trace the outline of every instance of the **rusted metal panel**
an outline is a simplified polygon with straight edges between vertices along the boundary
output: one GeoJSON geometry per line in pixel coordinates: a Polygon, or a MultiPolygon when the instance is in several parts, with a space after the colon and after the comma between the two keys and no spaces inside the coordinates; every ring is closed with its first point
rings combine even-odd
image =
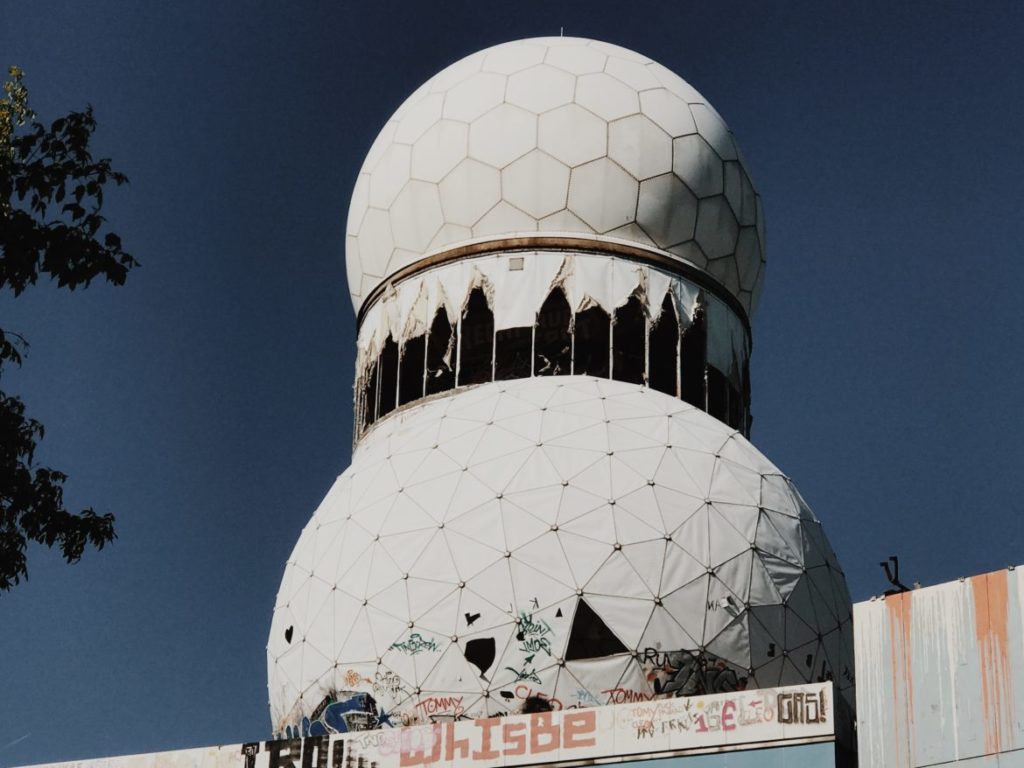
{"type": "Polygon", "coordinates": [[[854,608],[859,759],[861,768],[917,768],[961,762],[974,766],[1009,766],[1024,762],[1024,580],[1021,569],[1013,568],[856,604],[854,608]]]}

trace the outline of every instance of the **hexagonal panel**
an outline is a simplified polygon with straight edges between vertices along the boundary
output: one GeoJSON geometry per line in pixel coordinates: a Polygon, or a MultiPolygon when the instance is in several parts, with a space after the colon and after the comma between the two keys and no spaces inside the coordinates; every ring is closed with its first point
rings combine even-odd
{"type": "Polygon", "coordinates": [[[564,209],[541,219],[538,223],[539,229],[543,231],[568,232],[580,232],[589,233],[593,232],[592,228],[577,216],[567,209],[564,209]]]}
{"type": "Polygon", "coordinates": [[[635,90],[605,73],[581,75],[577,80],[575,102],[608,121],[639,112],[639,98],[635,90]]]}
{"type": "Polygon", "coordinates": [[[724,163],[724,193],[738,221],[742,214],[743,192],[742,182],[743,172],[738,161],[728,161],[724,163]]]}
{"type": "Polygon", "coordinates": [[[699,200],[695,238],[707,256],[712,260],[727,256],[734,253],[739,226],[724,196],[718,196],[699,200]]]}
{"type": "Polygon", "coordinates": [[[431,251],[472,238],[472,233],[471,228],[453,224],[444,224],[434,237],[428,247],[431,251]]]}
{"type": "Polygon", "coordinates": [[[614,58],[619,58],[642,64],[648,64],[651,60],[645,56],[635,51],[608,42],[597,40],[590,40],[589,46],[603,52],[614,58]]]}
{"type": "Polygon", "coordinates": [[[390,209],[394,242],[396,247],[413,251],[424,251],[443,223],[443,219],[437,185],[429,182],[412,180],[403,189],[396,198],[390,209]]]}
{"type": "Polygon", "coordinates": [[[569,104],[539,116],[538,147],[571,167],[596,159],[605,155],[607,151],[607,123],[592,113],[575,104],[569,104]]]}
{"type": "Polygon", "coordinates": [[[388,260],[394,245],[391,230],[390,219],[387,211],[370,207],[367,211],[362,223],[358,237],[359,255],[363,272],[380,275],[388,260]],[[376,270],[372,265],[379,265],[376,270]]]}
{"type": "Polygon", "coordinates": [[[669,252],[701,269],[706,268],[708,261],[706,256],[695,241],[690,241],[668,248],[669,252]]]}
{"type": "Polygon", "coordinates": [[[509,104],[502,104],[476,120],[470,127],[469,146],[470,156],[499,169],[536,147],[537,117],[531,113],[509,104]]]}
{"type": "Polygon", "coordinates": [[[399,143],[412,144],[435,123],[441,119],[444,96],[440,94],[428,94],[407,109],[395,130],[394,141],[399,143]]]}
{"type": "Polygon", "coordinates": [[[729,160],[738,159],[730,131],[722,119],[710,106],[706,104],[691,104],[690,108],[701,136],[706,140],[723,160],[729,160]]]}
{"type": "Polygon", "coordinates": [[[756,211],[755,222],[757,229],[759,240],[763,251],[766,247],[766,241],[765,226],[763,210],[763,205],[759,195],[755,195],[755,205],[756,211]]]}
{"type": "Polygon", "coordinates": [[[485,214],[472,228],[474,238],[480,236],[536,231],[537,227],[536,220],[527,214],[506,202],[502,201],[485,214]]]}
{"type": "Polygon", "coordinates": [[[608,55],[587,46],[550,47],[545,58],[545,62],[571,74],[579,75],[591,73],[597,73],[603,71],[608,55]]]}
{"type": "Polygon", "coordinates": [[[383,153],[379,161],[370,176],[369,197],[370,205],[381,208],[387,208],[401,189],[410,178],[411,147],[398,144],[391,144],[383,153]]]}
{"type": "Polygon", "coordinates": [[[479,51],[453,63],[431,78],[427,83],[430,93],[442,93],[446,91],[480,71],[482,63],[487,51],[479,51]]]}
{"type": "Polygon", "coordinates": [[[656,62],[652,62],[646,67],[664,87],[687,103],[701,103],[705,101],[702,95],[685,80],[664,66],[656,62]]]}
{"type": "Polygon", "coordinates": [[[762,257],[760,245],[755,227],[750,226],[741,228],[737,241],[735,255],[739,273],[739,280],[741,289],[752,291],[756,285],[760,269],[762,257]]]}
{"type": "Polygon", "coordinates": [[[534,150],[508,165],[502,172],[502,188],[503,198],[516,207],[536,218],[541,218],[564,208],[566,203],[570,171],[566,165],[539,150],[534,150]]]}
{"type": "Polygon", "coordinates": [[[371,145],[364,160],[361,172],[368,173],[376,166],[384,152],[391,144],[399,122],[391,118],[384,126],[371,145]]]}
{"type": "Polygon", "coordinates": [[[748,174],[745,169],[742,169],[741,183],[742,189],[741,197],[742,197],[740,220],[741,226],[756,225],[756,193],[748,174]]]}
{"type": "Polygon", "coordinates": [[[354,235],[358,234],[359,226],[368,206],[369,194],[369,174],[360,173],[354,187],[350,203],[346,226],[347,234],[354,235]]]}
{"type": "Polygon", "coordinates": [[[503,75],[486,72],[476,74],[452,87],[444,96],[443,116],[449,119],[471,122],[499,104],[503,102],[506,83],[506,79],[503,75]]]}
{"type": "Polygon", "coordinates": [[[550,65],[540,64],[517,73],[509,77],[505,100],[510,103],[538,114],[572,102],[575,83],[574,76],[550,65]]]}
{"type": "Polygon", "coordinates": [[[647,68],[646,64],[641,62],[628,60],[614,55],[609,60],[604,71],[637,91],[641,91],[659,87],[660,83],[654,75],[647,68]]]}
{"type": "Polygon", "coordinates": [[[640,180],[672,171],[672,140],[666,133],[648,118],[642,115],[634,115],[609,123],[608,156],[640,180]]]}
{"type": "MultiPolygon", "coordinates": [[[[354,295],[364,297],[368,296],[379,283],[382,277],[368,273],[364,269],[364,273],[360,282],[360,288],[354,295]]],[[[359,303],[356,306],[357,312],[359,307],[359,303]]]]}
{"type": "Polygon", "coordinates": [[[641,111],[672,137],[677,137],[696,132],[696,124],[687,104],[681,99],[664,88],[658,88],[640,93],[641,111]]]}
{"type": "Polygon", "coordinates": [[[463,123],[450,120],[441,120],[433,125],[414,145],[411,157],[411,178],[434,182],[438,182],[454,168],[467,155],[469,127],[463,123]]]}
{"type": "Polygon", "coordinates": [[[675,139],[673,143],[673,170],[698,197],[706,197],[723,193],[723,163],[702,137],[694,134],[675,139]]]}
{"type": "Polygon", "coordinates": [[[517,41],[513,43],[496,46],[486,51],[482,69],[486,71],[510,75],[542,62],[547,50],[545,46],[536,44],[517,41]]]}
{"type": "Polygon", "coordinates": [[[470,228],[480,217],[494,206],[501,199],[501,182],[500,171],[490,166],[473,159],[465,159],[439,185],[442,208],[446,222],[470,228]]]}
{"type": "Polygon", "coordinates": [[[599,234],[632,222],[635,217],[638,189],[638,182],[619,166],[606,158],[601,158],[573,169],[570,180],[569,209],[583,220],[599,234]]]}
{"type": "Polygon", "coordinates": [[[358,241],[356,237],[350,234],[346,236],[345,258],[346,264],[346,276],[350,291],[354,289],[358,288],[361,275],[361,263],[359,258],[358,245],[358,241]]]}
{"type": "Polygon", "coordinates": [[[652,238],[659,247],[666,248],[693,239],[697,212],[697,199],[690,191],[674,174],[668,173],[645,181],[640,184],[637,221],[652,238]]]}
{"type": "Polygon", "coordinates": [[[397,247],[392,250],[391,255],[383,272],[384,276],[389,276],[400,269],[417,261],[423,253],[420,249],[412,250],[399,248],[397,247]]]}
{"type": "Polygon", "coordinates": [[[730,258],[720,258],[709,261],[707,271],[722,283],[725,288],[732,293],[738,294],[740,290],[740,281],[736,263],[734,259],[730,258]]]}
{"type": "Polygon", "coordinates": [[[648,234],[635,222],[630,223],[604,233],[606,236],[613,237],[625,240],[629,240],[651,246],[656,246],[656,244],[648,234]]]}

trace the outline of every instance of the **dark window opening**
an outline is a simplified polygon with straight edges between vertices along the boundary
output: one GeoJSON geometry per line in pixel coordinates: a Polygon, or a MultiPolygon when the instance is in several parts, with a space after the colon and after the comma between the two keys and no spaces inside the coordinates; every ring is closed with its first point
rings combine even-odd
{"type": "Polygon", "coordinates": [[[744,413],[743,386],[743,367],[734,355],[728,378],[729,391],[728,418],[727,424],[736,429],[742,429],[745,421],[744,413]]]}
{"type": "Polygon", "coordinates": [[[561,288],[557,288],[548,295],[537,316],[534,363],[534,374],[538,376],[551,375],[567,375],[571,374],[572,354],[572,339],[570,333],[572,314],[571,309],[564,292],[561,288]]]}
{"type": "Polygon", "coordinates": [[[616,309],[613,327],[613,355],[612,378],[621,381],[640,384],[644,383],[645,361],[645,319],[642,304],[636,296],[632,296],[626,304],[616,309]]]}
{"type": "Polygon", "coordinates": [[[400,406],[423,397],[424,385],[424,372],[426,348],[426,339],[424,335],[419,335],[405,342],[403,346],[399,366],[399,393],[398,400],[400,406]]]}
{"type": "Polygon", "coordinates": [[[380,384],[378,412],[378,417],[382,417],[394,409],[396,404],[398,377],[398,346],[390,334],[384,344],[380,358],[380,384]]]}
{"type": "Polygon", "coordinates": [[[706,361],[706,334],[705,315],[702,307],[697,307],[690,326],[683,331],[680,344],[680,371],[681,399],[703,410],[706,406],[706,381],[705,377],[706,361]]]}
{"type": "Polygon", "coordinates": [[[564,659],[570,661],[600,657],[629,652],[622,642],[606,624],[583,599],[579,599],[576,608],[569,634],[564,659]]]}
{"type": "Polygon", "coordinates": [[[437,312],[432,322],[427,341],[427,366],[425,388],[426,394],[434,394],[452,389],[455,385],[454,362],[455,350],[457,346],[457,335],[449,321],[445,309],[441,308],[437,312]]]}
{"type": "Polygon", "coordinates": [[[729,397],[731,388],[725,375],[713,366],[708,365],[707,370],[707,413],[723,422],[729,423],[729,397]]]}
{"type": "Polygon", "coordinates": [[[677,378],[678,374],[677,355],[679,343],[679,327],[674,305],[670,294],[666,294],[658,321],[651,329],[649,336],[648,356],[649,384],[651,388],[673,396],[677,396],[677,378]]]}
{"type": "Polygon", "coordinates": [[[365,427],[372,425],[376,419],[378,379],[378,364],[376,360],[366,376],[363,394],[363,418],[365,427]]]}
{"type": "Polygon", "coordinates": [[[743,430],[744,434],[749,437],[751,431],[752,421],[752,417],[750,409],[751,401],[751,392],[750,375],[749,358],[744,357],[742,369],[743,385],[743,409],[744,413],[743,430]]]}
{"type": "Polygon", "coordinates": [[[576,314],[574,325],[574,373],[578,375],[589,375],[609,379],[610,333],[610,315],[599,306],[594,306],[576,314]]]}
{"type": "Polygon", "coordinates": [[[458,370],[458,385],[483,383],[491,381],[493,377],[492,363],[493,359],[494,327],[493,314],[482,289],[476,288],[471,293],[464,312],[461,325],[460,356],[458,370]]]}
{"type": "Polygon", "coordinates": [[[586,375],[639,384],[678,397],[749,436],[751,424],[749,362],[741,349],[726,373],[708,363],[707,313],[699,300],[690,324],[684,327],[672,294],[665,295],[657,322],[647,323],[647,312],[641,299],[634,295],[611,315],[596,305],[574,315],[562,288],[552,290],[537,314],[535,326],[503,329],[495,334],[494,316],[481,287],[470,292],[459,327],[453,327],[444,308],[437,310],[428,332],[399,344],[388,334],[376,359],[359,380],[355,394],[358,427],[361,432],[399,406],[464,385],[545,375],[586,375]]]}
{"type": "Polygon", "coordinates": [[[531,361],[533,337],[533,330],[530,326],[497,330],[495,342],[495,380],[506,380],[520,378],[529,378],[531,374],[531,361]]]}
{"type": "Polygon", "coordinates": [[[744,421],[741,394],[737,388],[730,386],[728,389],[728,423],[730,427],[739,430],[743,428],[744,421]]]}

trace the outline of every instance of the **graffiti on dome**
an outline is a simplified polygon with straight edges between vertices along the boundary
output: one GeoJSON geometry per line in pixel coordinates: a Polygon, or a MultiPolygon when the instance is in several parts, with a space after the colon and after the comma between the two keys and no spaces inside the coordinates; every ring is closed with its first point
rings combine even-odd
{"type": "Polygon", "coordinates": [[[285,725],[281,732],[282,737],[289,739],[323,736],[371,729],[382,725],[377,703],[373,696],[364,692],[344,690],[328,692],[309,715],[285,725]]]}
{"type": "Polygon", "coordinates": [[[580,706],[598,706],[602,704],[601,700],[598,697],[588,690],[584,688],[578,688],[575,694],[576,699],[580,706]]]}
{"type": "Polygon", "coordinates": [[[540,684],[543,682],[535,668],[527,668],[529,665],[524,665],[523,669],[517,670],[512,667],[505,667],[505,669],[512,672],[515,676],[515,681],[528,681],[540,684]]]}
{"type": "Polygon", "coordinates": [[[551,657],[551,641],[552,627],[542,619],[535,619],[533,614],[521,610],[517,621],[518,627],[516,638],[520,643],[519,650],[525,653],[537,653],[542,651],[551,657]]]}
{"type": "Polygon", "coordinates": [[[606,696],[606,704],[616,704],[633,703],[649,701],[655,698],[656,694],[649,692],[639,691],[622,687],[617,687],[601,691],[602,695],[606,696]]]}
{"type": "Polygon", "coordinates": [[[362,675],[354,669],[347,669],[344,675],[344,682],[347,687],[353,688],[363,683],[374,683],[370,679],[362,675]]]}
{"type": "Polygon", "coordinates": [[[437,652],[439,648],[437,641],[431,638],[425,637],[419,633],[415,632],[409,634],[408,639],[401,641],[397,641],[390,646],[389,650],[397,650],[410,655],[415,655],[425,651],[437,652]]]}
{"type": "Polygon", "coordinates": [[[432,722],[443,720],[461,719],[465,715],[464,696],[431,696],[420,699],[415,706],[417,711],[428,718],[432,722]]]}
{"type": "Polygon", "coordinates": [[[664,651],[653,648],[643,648],[640,654],[640,660],[654,693],[678,696],[691,696],[744,690],[748,683],[748,677],[722,659],[712,654],[686,650],[664,651]]]}
{"type": "Polygon", "coordinates": [[[390,670],[384,669],[379,669],[375,672],[372,684],[373,691],[376,696],[382,697],[387,696],[393,698],[397,698],[405,692],[402,680],[399,675],[390,670]]]}

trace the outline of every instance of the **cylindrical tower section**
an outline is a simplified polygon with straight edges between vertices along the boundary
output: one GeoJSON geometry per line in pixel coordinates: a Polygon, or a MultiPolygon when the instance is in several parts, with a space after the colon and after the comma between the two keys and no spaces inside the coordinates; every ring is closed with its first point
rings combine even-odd
{"type": "Polygon", "coordinates": [[[356,423],[358,435],[395,409],[460,386],[535,376],[587,375],[645,385],[692,404],[747,435],[749,426],[749,331],[742,305],[699,272],[656,250],[625,242],[561,236],[534,237],[481,242],[441,253],[413,265],[371,296],[360,319],[356,387],[356,423]]]}

